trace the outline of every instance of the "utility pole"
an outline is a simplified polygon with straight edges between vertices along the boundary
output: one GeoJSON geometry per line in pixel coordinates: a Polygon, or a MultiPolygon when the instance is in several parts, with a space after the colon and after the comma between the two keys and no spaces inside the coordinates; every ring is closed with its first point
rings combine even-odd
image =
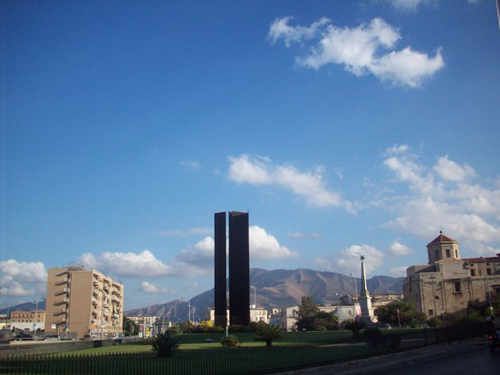
{"type": "MultiPolygon", "coordinates": [[[[487,290],[488,298],[488,302],[490,306],[490,315],[493,315],[493,307],[492,302],[491,293],[487,271],[487,267],[486,260],[485,258],[481,256],[482,261],[483,260],[485,268],[485,277],[487,290]]],[[[498,6],[498,1],[497,4],[498,6]]]]}

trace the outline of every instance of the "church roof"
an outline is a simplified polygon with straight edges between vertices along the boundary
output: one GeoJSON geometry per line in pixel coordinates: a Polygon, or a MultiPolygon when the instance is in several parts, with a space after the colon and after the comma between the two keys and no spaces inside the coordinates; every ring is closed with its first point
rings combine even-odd
{"type": "Polygon", "coordinates": [[[457,243],[457,241],[446,236],[442,234],[442,232],[439,233],[441,234],[437,237],[426,246],[428,246],[432,244],[444,242],[453,242],[457,243]]]}

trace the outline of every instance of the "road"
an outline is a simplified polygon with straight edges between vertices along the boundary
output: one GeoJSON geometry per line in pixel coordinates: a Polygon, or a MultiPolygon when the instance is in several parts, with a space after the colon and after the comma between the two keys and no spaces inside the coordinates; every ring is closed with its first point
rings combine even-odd
{"type": "Polygon", "coordinates": [[[430,362],[417,362],[408,361],[404,367],[383,373],[386,375],[394,375],[404,373],[404,375],[462,375],[460,374],[496,375],[500,374],[500,351],[497,350],[494,354],[490,353],[488,348],[484,346],[475,350],[455,356],[441,359],[436,359],[430,362]]]}

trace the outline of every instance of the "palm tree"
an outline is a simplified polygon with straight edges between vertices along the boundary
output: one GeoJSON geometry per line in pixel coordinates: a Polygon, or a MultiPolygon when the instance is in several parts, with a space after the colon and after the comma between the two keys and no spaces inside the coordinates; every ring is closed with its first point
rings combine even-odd
{"type": "Polygon", "coordinates": [[[152,350],[160,357],[168,357],[173,356],[178,349],[179,346],[178,339],[172,337],[169,331],[165,331],[165,332],[157,334],[153,341],[153,345],[152,350]]]}
{"type": "Polygon", "coordinates": [[[272,325],[264,323],[259,323],[256,333],[258,337],[254,340],[266,342],[266,347],[271,347],[273,341],[276,341],[282,339],[282,332],[281,328],[277,325],[272,325]]]}

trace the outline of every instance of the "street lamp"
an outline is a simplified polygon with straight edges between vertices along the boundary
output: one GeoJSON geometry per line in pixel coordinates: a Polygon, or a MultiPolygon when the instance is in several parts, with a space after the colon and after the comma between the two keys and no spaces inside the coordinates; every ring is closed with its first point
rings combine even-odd
{"type": "Polygon", "coordinates": [[[162,322],[161,333],[164,333],[164,312],[165,306],[162,306],[162,322]]]}
{"type": "MultiPolygon", "coordinates": [[[[352,278],[353,276],[355,289],[355,293],[356,303],[357,301],[357,283],[356,278],[351,272],[350,275],[352,278]]],[[[353,300],[353,305],[354,303],[354,298],[353,300]]]]}
{"type": "Polygon", "coordinates": [[[253,308],[256,308],[256,288],[254,286],[250,286],[250,289],[251,287],[254,291],[254,303],[253,308]]]}
{"type": "Polygon", "coordinates": [[[485,278],[487,287],[488,295],[488,300],[490,307],[490,315],[493,315],[493,308],[491,296],[491,292],[490,290],[488,276],[487,271],[487,267],[486,260],[483,256],[479,257],[483,260],[485,267],[485,278]]]}

